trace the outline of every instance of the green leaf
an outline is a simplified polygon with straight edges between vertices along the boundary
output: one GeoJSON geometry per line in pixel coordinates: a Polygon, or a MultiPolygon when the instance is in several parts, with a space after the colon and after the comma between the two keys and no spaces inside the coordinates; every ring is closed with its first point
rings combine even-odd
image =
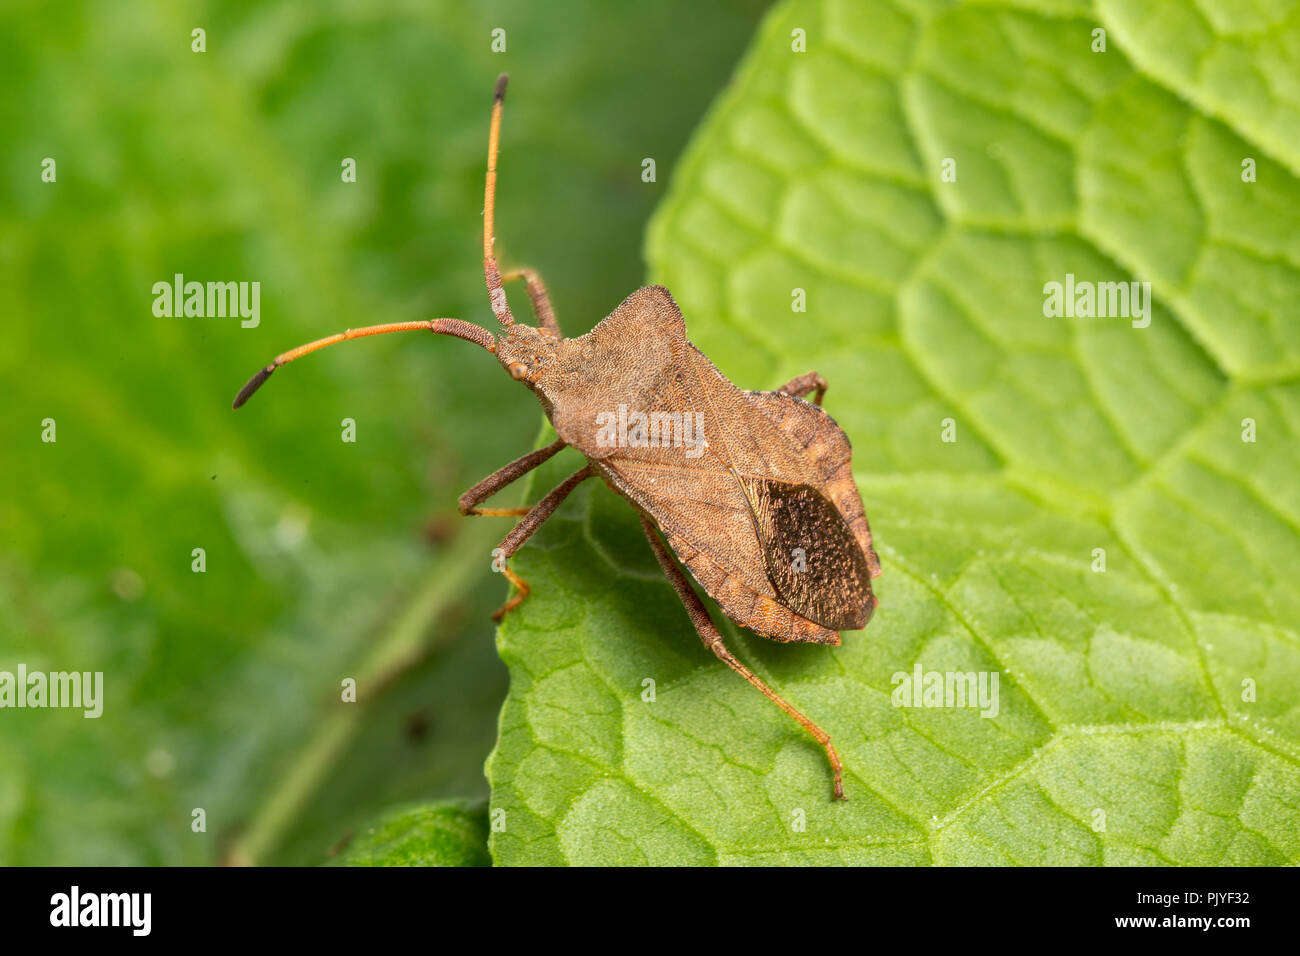
{"type": "Polygon", "coordinates": [[[488,866],[491,862],[487,848],[488,826],[487,812],[484,805],[471,805],[462,801],[446,801],[438,803],[390,812],[349,842],[346,849],[331,863],[350,866],[488,866]]]}
{"type": "Polygon", "coordinates": [[[502,264],[538,267],[570,329],[592,324],[640,274],[638,250],[644,224],[665,185],[640,182],[640,157],[655,156],[665,174],[758,20],[755,0],[708,5],[682,0],[577,11],[573,20],[531,1],[311,4],[288,1],[204,5],[201,17],[147,3],[73,0],[55,18],[29,3],[0,6],[0,318],[0,446],[0,669],[103,671],[106,701],[97,721],[70,710],[0,710],[0,864],[151,865],[237,862],[317,863],[340,838],[387,807],[448,797],[487,797],[482,764],[494,741],[507,678],[491,644],[500,592],[489,558],[507,523],[456,515],[456,496],[522,451],[537,433],[536,409],[490,358],[464,343],[425,336],[388,336],[329,350],[286,369],[245,409],[229,408],[238,385],[277,352],[354,325],[448,315],[492,323],[479,254],[488,117],[496,74],[514,75],[502,136],[497,220],[502,264]],[[180,272],[189,280],[261,282],[261,324],[243,329],[235,318],[154,317],[152,286],[180,272]],[[42,158],[57,159],[57,182],[40,181],[42,158]],[[508,30],[508,52],[492,53],[491,31],[508,30]],[[190,51],[194,27],[207,28],[207,52],[190,51]],[[341,182],[342,158],[357,160],[357,182],[341,182]],[[57,420],[57,443],[40,441],[45,418],[57,420]],[[357,704],[341,700],[340,684],[357,679],[357,704]],[[343,418],[357,422],[356,443],[340,441],[343,418]],[[206,549],[206,572],[191,572],[193,548],[206,549]],[[424,531],[433,517],[448,531],[431,544],[424,531]]]}
{"type": "MultiPolygon", "coordinates": [[[[505,828],[491,837],[497,863],[1279,864],[1300,862],[1300,596],[1291,579],[1300,557],[1300,326],[1293,307],[1300,290],[1300,153],[1289,50],[1300,44],[1300,15],[1284,4],[1144,2],[785,3],[770,15],[734,81],[694,140],[649,231],[651,278],[672,288],[693,340],[740,387],[767,389],[814,368],[831,382],[825,405],[854,442],[856,472],[884,568],[876,617],[837,648],[778,645],[723,627],[733,651],[831,734],[845,763],[848,802],[835,804],[820,748],[705,650],[654,563],[631,511],[604,488],[584,488],[514,561],[534,591],[497,636],[512,682],[488,776],[505,828]],[[1145,329],[1124,318],[1045,317],[1044,284],[1078,280],[1150,282],[1155,305],[1145,329]],[[895,707],[896,675],[923,672],[996,672],[1000,690],[996,717],[963,707],[895,707]],[[808,312],[792,312],[792,289],[806,290],[808,312]],[[791,52],[793,30],[806,30],[807,53],[791,52]],[[1106,52],[1092,52],[1095,29],[1106,29],[1106,52]],[[1255,160],[1257,181],[1243,182],[1243,159],[1255,160]],[[956,182],[941,179],[946,158],[956,160],[956,182]],[[940,440],[949,418],[957,440],[940,440]]],[[[534,487],[538,493],[577,463],[556,461],[534,487]]]]}

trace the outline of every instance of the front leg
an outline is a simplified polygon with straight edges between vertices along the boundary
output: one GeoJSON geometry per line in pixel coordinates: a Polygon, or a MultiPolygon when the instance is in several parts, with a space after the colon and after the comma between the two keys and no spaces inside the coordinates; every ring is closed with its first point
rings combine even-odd
{"type": "Polygon", "coordinates": [[[543,448],[536,450],[513,461],[480,481],[459,498],[458,507],[461,515],[502,516],[522,516],[528,514],[529,508],[479,508],[479,504],[519,478],[548,460],[567,445],[562,439],[543,448]]]}
{"type": "Polygon", "coordinates": [[[500,570],[518,591],[491,617],[498,622],[527,597],[530,592],[529,584],[508,568],[508,560],[554,512],[578,484],[595,473],[589,464],[572,475],[533,506],[493,552],[493,568],[500,562],[500,570]]]}
{"type": "Polygon", "coordinates": [[[796,377],[775,391],[782,393],[789,394],[795,397],[802,398],[810,392],[816,392],[812,403],[821,406],[828,385],[825,379],[816,372],[812,371],[796,377]]]}
{"type": "Polygon", "coordinates": [[[503,282],[521,278],[525,281],[532,308],[541,328],[550,331],[557,339],[562,337],[546,287],[539,274],[531,268],[521,268],[509,271],[502,276],[503,282]]]}

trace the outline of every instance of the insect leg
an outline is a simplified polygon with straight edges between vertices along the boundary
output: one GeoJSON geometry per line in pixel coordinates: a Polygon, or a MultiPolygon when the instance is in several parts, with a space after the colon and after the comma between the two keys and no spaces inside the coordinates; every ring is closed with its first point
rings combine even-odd
{"type": "Polygon", "coordinates": [[[522,516],[528,514],[529,508],[478,508],[479,503],[489,498],[505,487],[551,458],[567,444],[562,439],[527,454],[504,466],[480,481],[458,498],[458,507],[461,515],[502,516],[522,516]]]}
{"type": "Polygon", "coordinates": [[[821,406],[828,385],[825,379],[814,371],[796,377],[775,391],[801,398],[811,392],[815,392],[813,403],[821,406]]]}
{"type": "Polygon", "coordinates": [[[508,271],[501,278],[505,282],[520,278],[524,279],[535,316],[537,317],[540,327],[551,332],[557,337],[562,337],[545,285],[537,272],[529,268],[521,268],[508,271]]]}
{"type": "Polygon", "coordinates": [[[674,561],[649,520],[642,515],[641,522],[655,555],[680,599],[705,646],[732,669],[800,724],[825,750],[833,772],[833,795],[835,799],[844,799],[840,760],[827,734],[817,725],[778,695],[733,655],[725,645],[721,634],[713,623],[702,601],[689,582],[685,574],[674,561]]]}
{"type": "Polygon", "coordinates": [[[502,571],[518,592],[491,616],[498,621],[525,599],[530,592],[528,584],[510,570],[506,562],[555,511],[577,485],[595,473],[590,466],[585,466],[556,487],[530,509],[524,517],[502,541],[493,554],[502,560],[502,571]]]}

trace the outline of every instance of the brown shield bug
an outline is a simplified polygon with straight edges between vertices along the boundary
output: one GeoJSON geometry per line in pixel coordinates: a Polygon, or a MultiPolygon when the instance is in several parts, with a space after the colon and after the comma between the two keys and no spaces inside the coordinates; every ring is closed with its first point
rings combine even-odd
{"type": "MultiPolygon", "coordinates": [[[[734,623],[774,640],[839,645],[839,631],[864,628],[877,602],[870,583],[881,571],[852,469],[848,437],[820,406],[827,384],[816,372],[802,375],[773,392],[737,389],[685,336],[684,318],[666,288],[649,286],[633,293],[585,336],[566,338],[560,333],[543,281],[529,268],[500,273],[494,252],[494,202],[500,122],[508,76],[503,74],[496,83],[490,126],[484,213],[484,272],[492,309],[504,330],[502,334],[450,317],[353,329],[292,349],[255,374],[235,397],[238,409],[279,367],[326,346],[354,338],[398,331],[424,330],[470,340],[493,354],[508,373],[536,393],[559,439],[520,458],[479,482],[458,500],[461,514],[522,516],[494,554],[506,562],[581,482],[596,475],[638,510],[649,544],[703,641],[714,654],[798,722],[823,746],[833,771],[835,798],[843,798],[840,761],[826,732],[774,692],[729,651],[679,561],[734,623]],[[482,508],[479,504],[568,446],[584,454],[586,464],[530,508],[482,508]],[[539,326],[517,324],[508,304],[504,281],[523,279],[539,326]]],[[[527,597],[529,586],[503,563],[502,569],[517,591],[494,616],[497,620],[527,597]]]]}

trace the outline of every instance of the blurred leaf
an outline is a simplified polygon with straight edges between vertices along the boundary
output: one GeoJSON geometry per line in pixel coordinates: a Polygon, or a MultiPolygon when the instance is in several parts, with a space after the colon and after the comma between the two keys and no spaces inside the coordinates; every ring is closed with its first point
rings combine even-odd
{"type": "Polygon", "coordinates": [[[462,801],[446,801],[389,813],[348,843],[347,848],[331,863],[352,866],[487,866],[492,863],[487,848],[488,824],[486,807],[481,804],[472,806],[462,801]]]}
{"type": "MultiPolygon", "coordinates": [[[[1300,861],[1300,594],[1289,578],[1300,559],[1300,328],[1293,305],[1300,290],[1300,163],[1283,49],[1300,44],[1300,22],[1215,3],[1212,18],[1178,3],[859,3],[785,2],[763,26],[739,75],[696,136],[648,235],[652,276],[674,290],[694,342],[742,388],[771,388],[813,367],[831,382],[826,405],[854,442],[856,471],[884,566],[876,619],[838,648],[773,644],[723,628],[738,656],[830,733],[846,766],[847,803],[833,804],[823,753],[799,728],[705,652],[656,566],[630,509],[602,487],[584,487],[514,562],[534,591],[497,637],[512,682],[488,776],[506,828],[491,837],[497,863],[1285,864],[1300,861]],[[1085,281],[1151,281],[1155,305],[1149,328],[1122,318],[1046,318],[1044,284],[1072,274],[1085,281]],[[913,670],[999,674],[997,716],[971,709],[895,707],[894,695],[913,670]],[[1110,36],[1105,55],[1089,50],[1098,23],[1110,36]],[[1242,182],[1242,157],[1258,161],[1258,182],[1242,182]],[[791,312],[792,290],[806,290],[807,313],[791,312]],[[941,181],[944,159],[956,158],[957,181],[941,181]],[[807,53],[791,52],[796,29],[806,30],[807,53]],[[940,440],[950,418],[957,441],[940,440]]],[[[535,491],[558,479],[572,460],[537,477],[535,491]]]]}
{"type": "Polygon", "coordinates": [[[587,328],[640,279],[639,236],[662,187],[639,180],[644,155],[666,171],[745,41],[759,4],[572,5],[563,17],[536,3],[320,2],[8,4],[0,13],[0,116],[7,142],[0,159],[0,378],[7,403],[0,421],[0,668],[104,671],[106,704],[98,721],[70,711],[0,712],[0,864],[316,863],[340,836],[394,803],[487,795],[482,770],[506,687],[487,616],[503,597],[488,555],[506,524],[458,519],[457,494],[529,447],[537,409],[489,358],[454,340],[398,335],[337,348],[291,367],[239,414],[229,404],[243,379],[281,350],[351,325],[449,314],[490,323],[479,252],[487,122],[494,79],[503,68],[514,75],[503,138],[498,222],[503,260],[542,270],[567,329],[587,328]],[[180,273],[193,280],[261,282],[261,324],[245,330],[235,318],[155,318],[152,285],[180,273]],[[342,680],[361,679],[357,705],[339,700],[342,680]],[[508,52],[490,52],[490,30],[507,28],[508,52]],[[207,29],[207,53],[190,51],[195,26],[207,29]],[[344,157],[357,160],[357,183],[340,181],[344,157]],[[43,158],[57,160],[57,182],[40,181],[43,158]],[[57,421],[57,443],[40,441],[44,418],[57,421]],[[343,418],[356,420],[357,442],[340,441],[343,418]],[[206,550],[206,572],[191,572],[192,549],[206,550]],[[194,809],[206,811],[206,832],[190,829],[194,809]]]}

